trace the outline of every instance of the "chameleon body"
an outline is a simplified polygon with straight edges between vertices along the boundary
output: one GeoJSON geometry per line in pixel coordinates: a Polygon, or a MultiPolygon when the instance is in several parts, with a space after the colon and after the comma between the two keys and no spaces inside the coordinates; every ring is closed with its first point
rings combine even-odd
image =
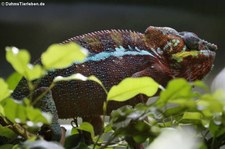
{"type": "MultiPolygon", "coordinates": [[[[213,63],[217,46],[201,39],[193,33],[187,32],[178,32],[172,28],[164,27],[155,27],[151,26],[146,29],[145,33],[136,32],[124,30],[105,30],[77,36],[63,42],[63,43],[74,42],[89,50],[89,55],[83,63],[75,63],[68,68],[51,71],[44,77],[39,82],[37,89],[41,87],[48,87],[56,76],[69,76],[75,73],[80,73],[86,76],[94,75],[102,81],[108,91],[112,86],[117,84],[126,77],[137,77],[148,76],[153,78],[160,84],[164,86],[168,83],[168,81],[176,77],[183,77],[190,81],[201,79],[211,70],[213,63]]],[[[84,82],[80,81],[70,81],[68,82],[59,82],[51,91],[57,110],[59,118],[68,118],[92,116],[97,116],[103,114],[103,103],[106,99],[106,95],[102,88],[97,83],[89,81],[84,82]]],[[[29,95],[29,91],[25,79],[22,79],[13,94],[14,98],[19,100],[29,95]]],[[[137,96],[126,102],[110,102],[107,109],[108,113],[117,108],[128,104],[133,105],[139,102],[143,102],[143,98],[137,96]]]]}

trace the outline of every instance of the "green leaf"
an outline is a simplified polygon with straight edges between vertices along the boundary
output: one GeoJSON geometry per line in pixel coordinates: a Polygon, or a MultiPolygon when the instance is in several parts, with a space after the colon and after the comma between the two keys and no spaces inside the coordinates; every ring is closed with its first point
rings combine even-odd
{"type": "Polygon", "coordinates": [[[34,65],[28,64],[30,65],[26,65],[28,66],[25,71],[25,75],[24,76],[29,80],[34,80],[40,78],[42,75],[43,77],[44,72],[45,72],[41,66],[39,65],[34,65]]]}
{"type": "Polygon", "coordinates": [[[177,107],[174,107],[167,109],[164,113],[165,116],[168,117],[174,115],[176,115],[184,111],[185,108],[180,106],[175,106],[177,107]]]}
{"type": "Polygon", "coordinates": [[[15,47],[7,47],[6,50],[6,58],[7,60],[19,74],[23,75],[27,80],[33,80],[41,77],[44,73],[44,71],[40,65],[33,65],[29,63],[30,61],[30,54],[25,50],[20,50],[15,47]]]}
{"type": "Polygon", "coordinates": [[[24,75],[24,73],[30,60],[30,56],[28,52],[25,50],[19,50],[18,48],[14,47],[6,47],[6,57],[7,61],[11,64],[16,71],[23,75],[24,75]]]}
{"type": "Polygon", "coordinates": [[[195,96],[194,95],[192,92],[192,86],[184,79],[175,79],[170,81],[166,89],[160,93],[160,97],[157,101],[156,103],[159,107],[163,107],[169,100],[173,100],[181,98],[186,99],[192,99],[191,97],[195,96]]]}
{"type": "Polygon", "coordinates": [[[225,128],[223,126],[222,128],[218,125],[214,124],[216,123],[211,122],[209,125],[209,129],[211,133],[213,136],[214,137],[216,137],[224,133],[225,132],[225,128]]]}
{"type": "Polygon", "coordinates": [[[196,106],[196,102],[193,100],[188,100],[185,98],[180,98],[173,100],[169,100],[168,103],[171,103],[179,105],[183,107],[195,108],[194,107],[196,106]]]}
{"type": "Polygon", "coordinates": [[[9,77],[8,77],[6,81],[9,87],[9,89],[14,90],[17,85],[21,79],[22,77],[22,75],[17,72],[12,73],[9,77]]]}
{"type": "Polygon", "coordinates": [[[79,73],[77,73],[72,75],[71,75],[67,77],[57,76],[59,77],[54,78],[53,82],[68,81],[73,80],[88,81],[89,80],[94,81],[101,85],[103,85],[101,81],[99,79],[92,75],[93,76],[87,77],[79,73]]]}
{"type": "Polygon", "coordinates": [[[12,130],[7,127],[2,127],[4,126],[0,125],[0,136],[3,136],[9,138],[15,137],[16,135],[12,130]]]}
{"type": "Polygon", "coordinates": [[[31,121],[33,123],[37,123],[41,122],[42,123],[49,124],[51,121],[52,117],[48,114],[44,112],[42,112],[38,109],[34,108],[30,106],[25,106],[22,104],[17,102],[10,98],[10,99],[5,100],[3,104],[4,106],[3,105],[5,115],[4,116],[8,118],[10,121],[20,123],[26,123],[27,121],[31,121]]]}
{"type": "MultiPolygon", "coordinates": [[[[216,137],[223,135],[224,135],[225,131],[225,127],[223,125],[222,127],[215,124],[216,123],[210,123],[215,126],[213,127],[215,128],[209,128],[211,133],[216,137]]],[[[212,127],[214,126],[209,126],[212,127]]]]}
{"type": "MultiPolygon", "coordinates": [[[[16,148],[14,148],[14,145],[11,144],[4,144],[4,145],[0,145],[0,149],[16,149],[16,148]]],[[[17,146],[15,145],[15,146],[17,146]]]]}
{"type": "Polygon", "coordinates": [[[113,100],[123,102],[121,101],[125,101],[139,94],[144,94],[148,96],[153,96],[157,91],[160,85],[151,78],[149,77],[143,77],[141,78],[127,78],[121,81],[118,85],[114,85],[110,90],[108,94],[107,99],[108,101],[113,100]]]}
{"type": "Polygon", "coordinates": [[[28,106],[30,107],[26,107],[27,118],[33,122],[34,123],[42,122],[43,123],[48,124],[50,123],[50,119],[52,118],[48,119],[46,118],[44,114],[43,116],[43,112],[42,112],[38,109],[32,108],[34,107],[28,106]]]}
{"type": "Polygon", "coordinates": [[[22,104],[18,103],[17,103],[12,99],[10,98],[4,101],[5,102],[4,105],[5,115],[10,121],[15,122],[16,122],[17,119],[17,122],[25,122],[26,120],[26,113],[25,108],[22,104]]]}
{"type": "Polygon", "coordinates": [[[113,131],[112,126],[112,124],[109,124],[105,126],[104,129],[104,133],[108,133],[113,131]]]}
{"type": "Polygon", "coordinates": [[[102,82],[96,77],[93,75],[92,75],[88,77],[88,80],[94,81],[95,82],[102,86],[104,89],[104,86],[102,82]]]}
{"type": "Polygon", "coordinates": [[[203,82],[198,80],[194,82],[193,81],[193,85],[201,88],[207,91],[209,91],[209,90],[208,86],[203,82]]]}
{"type": "Polygon", "coordinates": [[[112,126],[113,129],[120,129],[122,127],[127,127],[130,123],[131,119],[132,120],[129,116],[129,119],[128,117],[131,113],[135,113],[135,111],[132,106],[128,105],[127,105],[125,106],[124,106],[112,111],[111,114],[111,119],[110,119],[113,125],[112,126]]]}
{"type": "Polygon", "coordinates": [[[15,122],[15,118],[16,118],[15,114],[16,104],[12,101],[14,100],[8,99],[7,99],[4,104],[4,108],[3,106],[5,112],[5,116],[10,120],[13,122],[15,122]]]}
{"type": "Polygon", "coordinates": [[[182,119],[189,120],[201,120],[203,116],[202,115],[201,113],[197,112],[184,112],[182,119]]]}
{"type": "Polygon", "coordinates": [[[86,58],[87,54],[87,50],[84,50],[86,49],[80,47],[79,45],[72,42],[71,43],[65,44],[54,44],[49,47],[48,47],[47,51],[42,54],[41,59],[41,60],[43,64],[46,69],[59,69],[67,67],[73,63],[76,62],[81,62],[86,58]]]}
{"type": "Polygon", "coordinates": [[[0,105],[0,116],[4,116],[5,114],[4,109],[2,105],[0,105]]]}
{"type": "Polygon", "coordinates": [[[199,111],[200,110],[207,110],[213,113],[223,112],[223,108],[224,106],[223,104],[224,102],[220,96],[218,100],[215,96],[215,94],[203,94],[200,98],[197,103],[199,111]]]}
{"type": "Polygon", "coordinates": [[[11,92],[8,87],[8,85],[1,77],[0,80],[0,101],[1,101],[9,96],[10,96],[11,92]]]}
{"type": "Polygon", "coordinates": [[[66,138],[64,145],[64,148],[67,149],[88,149],[89,147],[87,145],[83,144],[83,143],[85,139],[79,134],[75,134],[71,135],[67,137],[66,138]]]}
{"type": "Polygon", "coordinates": [[[77,130],[78,129],[73,127],[71,131],[71,135],[79,134],[79,131],[77,130]]]}
{"type": "Polygon", "coordinates": [[[142,135],[134,135],[133,138],[136,143],[142,143],[146,140],[146,136],[142,135]]]}
{"type": "Polygon", "coordinates": [[[27,107],[20,103],[15,102],[13,99],[6,99],[8,100],[4,101],[4,112],[6,117],[13,122],[21,122],[25,123],[28,120],[32,121],[34,123],[42,122],[43,123],[50,123],[52,117],[51,117],[46,113],[42,112],[38,109],[36,109],[30,106],[27,106],[27,107]]]}
{"type": "Polygon", "coordinates": [[[92,140],[94,137],[94,130],[93,126],[89,123],[87,122],[83,122],[79,127],[80,130],[83,130],[89,132],[91,134],[92,140]]]}
{"type": "Polygon", "coordinates": [[[77,73],[70,76],[66,77],[59,76],[55,78],[54,78],[53,82],[56,83],[62,81],[79,80],[82,81],[93,81],[99,84],[105,91],[107,94],[107,92],[102,82],[96,77],[92,75],[88,77],[85,76],[79,73],[77,73]]]}

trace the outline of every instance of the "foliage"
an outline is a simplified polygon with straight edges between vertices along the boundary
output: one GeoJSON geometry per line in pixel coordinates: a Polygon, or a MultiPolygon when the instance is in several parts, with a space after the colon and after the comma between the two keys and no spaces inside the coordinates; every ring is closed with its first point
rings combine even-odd
{"type": "MultiPolygon", "coordinates": [[[[190,134],[186,138],[191,138],[191,144],[197,148],[202,149],[207,148],[216,149],[225,144],[225,95],[223,91],[218,91],[211,93],[206,85],[202,81],[189,82],[181,78],[171,80],[165,89],[151,78],[147,77],[137,78],[127,78],[107,91],[102,82],[94,76],[84,76],[81,74],[74,74],[67,77],[57,76],[50,87],[53,87],[56,82],[61,81],[81,80],[82,81],[93,81],[97,83],[103,88],[107,95],[103,110],[106,110],[108,102],[112,100],[120,102],[128,100],[135,96],[154,96],[158,92],[158,96],[155,100],[151,99],[146,103],[140,103],[133,107],[129,106],[125,106],[113,111],[109,122],[105,121],[104,132],[100,135],[95,135],[93,126],[85,121],[78,126],[73,128],[71,135],[67,137],[64,146],[66,148],[108,148],[121,147],[125,148],[132,143],[128,140],[132,140],[138,144],[143,143],[150,149],[161,148],[160,146],[156,146],[157,142],[165,145],[169,142],[158,140],[165,140],[164,137],[177,138],[167,134],[175,134],[178,136],[183,136],[183,130],[190,126],[195,133],[190,134]],[[92,144],[86,142],[82,137],[83,130],[89,133],[93,142],[92,144]],[[164,132],[169,129],[169,133],[164,132]],[[197,87],[198,90],[192,89],[197,87]]],[[[20,50],[14,47],[6,47],[6,59],[12,66],[17,71],[6,80],[0,78],[0,136],[1,134],[0,143],[5,145],[0,147],[15,148],[29,147],[27,148],[38,147],[47,148],[48,145],[55,146],[55,148],[62,148],[62,146],[53,142],[46,142],[37,133],[43,124],[51,124],[51,115],[33,107],[29,99],[25,99],[21,102],[17,102],[12,99],[11,94],[21,76],[25,77],[31,90],[33,90],[33,81],[41,77],[54,69],[65,68],[75,62],[81,62],[86,58],[87,54],[86,50],[73,43],[62,45],[52,45],[42,55],[40,60],[42,65],[40,63],[34,64],[30,64],[30,54],[25,50],[20,50]],[[22,147],[14,141],[24,142],[22,147]],[[4,142],[4,138],[8,138],[6,142],[4,142]]],[[[175,142],[173,148],[177,148],[175,142]]],[[[103,119],[107,118],[104,114],[103,119]]],[[[182,143],[186,143],[184,139],[182,143]]]]}
{"type": "Polygon", "coordinates": [[[46,52],[43,53],[41,57],[41,60],[45,68],[49,69],[64,68],[70,65],[74,62],[82,62],[85,58],[87,54],[86,50],[81,48],[79,45],[73,43],[69,43],[64,45],[54,44],[49,47],[46,52]]]}
{"type": "Polygon", "coordinates": [[[141,78],[127,78],[120,82],[120,84],[118,85],[113,86],[109,91],[107,98],[108,101],[112,100],[120,102],[123,101],[127,100],[139,94],[144,94],[148,96],[153,96],[157,91],[160,85],[151,78],[147,77],[143,77],[141,78]],[[149,87],[150,86],[152,87],[149,87]]]}

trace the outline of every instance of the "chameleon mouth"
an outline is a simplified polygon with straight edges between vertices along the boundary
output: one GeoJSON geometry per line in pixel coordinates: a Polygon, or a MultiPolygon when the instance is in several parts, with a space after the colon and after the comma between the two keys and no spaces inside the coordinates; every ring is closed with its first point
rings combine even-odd
{"type": "Polygon", "coordinates": [[[211,50],[205,49],[207,50],[200,50],[199,53],[200,54],[204,55],[208,57],[215,57],[216,53],[216,52],[211,50]]]}
{"type": "Polygon", "coordinates": [[[199,47],[199,54],[203,55],[207,57],[212,57],[214,60],[216,53],[215,51],[218,49],[217,45],[214,44],[206,41],[204,40],[200,41],[203,43],[201,44],[200,42],[199,47]]]}
{"type": "Polygon", "coordinates": [[[206,41],[204,40],[202,40],[202,44],[200,43],[201,44],[199,45],[203,45],[198,48],[201,49],[213,51],[216,51],[218,49],[217,45],[214,44],[206,41]]]}

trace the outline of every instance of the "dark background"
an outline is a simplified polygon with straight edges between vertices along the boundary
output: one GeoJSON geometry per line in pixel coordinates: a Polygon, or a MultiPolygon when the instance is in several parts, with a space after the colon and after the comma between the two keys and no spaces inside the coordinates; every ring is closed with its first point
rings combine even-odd
{"type": "Polygon", "coordinates": [[[157,26],[166,26],[174,28],[178,31],[191,31],[195,33],[206,40],[217,44],[219,48],[216,59],[214,68],[205,80],[209,83],[216,74],[225,66],[225,62],[224,58],[225,54],[225,0],[190,0],[186,1],[176,0],[161,1],[151,0],[131,0],[123,1],[119,0],[97,1],[90,0],[82,1],[74,1],[68,0],[63,2],[57,1],[52,1],[44,2],[46,6],[34,7],[15,6],[13,7],[0,6],[0,76],[6,78],[13,70],[11,66],[6,62],[5,55],[5,46],[15,46],[19,48],[24,48],[30,51],[32,56],[32,61],[38,58],[45,49],[52,43],[58,43],[64,40],[77,35],[94,31],[106,29],[129,29],[142,32],[150,25],[157,26]]]}

